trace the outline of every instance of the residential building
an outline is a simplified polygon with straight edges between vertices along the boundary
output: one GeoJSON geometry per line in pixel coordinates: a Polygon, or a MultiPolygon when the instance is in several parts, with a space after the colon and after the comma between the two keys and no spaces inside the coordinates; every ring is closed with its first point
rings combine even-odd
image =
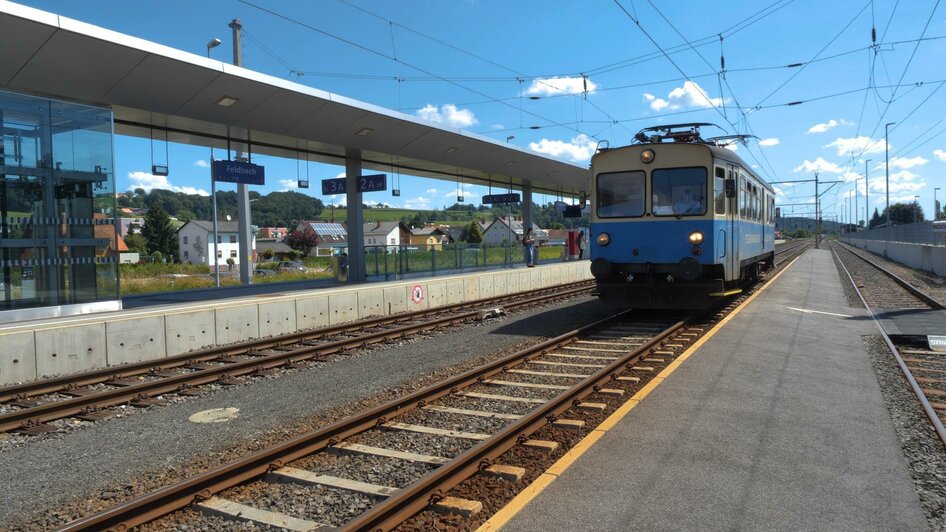
{"type": "Polygon", "coordinates": [[[259,239],[273,239],[281,241],[283,239],[288,235],[289,229],[285,227],[261,227],[258,232],[257,237],[259,239]]]}
{"type": "Polygon", "coordinates": [[[271,260],[275,261],[290,260],[290,255],[293,250],[280,239],[266,238],[258,238],[256,241],[256,250],[258,257],[257,262],[265,261],[264,255],[268,250],[272,250],[273,256],[271,260]]]}
{"type": "Polygon", "coordinates": [[[134,233],[140,234],[144,223],[144,219],[140,217],[119,217],[120,235],[123,237],[134,233]]]}
{"type": "MultiPolygon", "coordinates": [[[[228,267],[227,259],[233,259],[234,264],[239,264],[241,259],[239,251],[238,236],[238,221],[217,221],[217,257],[215,262],[213,258],[214,247],[213,236],[213,223],[209,221],[190,220],[178,229],[179,258],[181,262],[193,264],[206,264],[211,266],[215,264],[219,267],[228,267]]],[[[251,244],[252,252],[256,252],[256,239],[254,236],[251,244]]]]}
{"type": "Polygon", "coordinates": [[[312,252],[319,256],[325,255],[329,255],[347,248],[348,244],[348,236],[346,227],[342,223],[313,221],[300,221],[294,230],[308,232],[316,235],[318,243],[316,248],[312,252]]]}
{"type": "Polygon", "coordinates": [[[387,251],[392,252],[396,251],[402,245],[406,245],[410,243],[411,235],[410,229],[402,223],[397,221],[390,222],[372,222],[364,224],[364,244],[366,248],[381,246],[385,246],[387,251]]]}
{"type": "MultiPolygon", "coordinates": [[[[523,234],[523,221],[516,219],[512,219],[505,217],[497,217],[487,228],[484,232],[483,242],[488,244],[499,245],[505,242],[521,242],[523,234]]],[[[538,245],[542,245],[548,242],[549,234],[534,223],[532,225],[535,242],[538,245]]]]}
{"type": "Polygon", "coordinates": [[[411,230],[410,243],[428,250],[432,249],[441,250],[444,243],[449,242],[449,238],[444,230],[436,226],[429,225],[419,228],[415,228],[411,230]]]}

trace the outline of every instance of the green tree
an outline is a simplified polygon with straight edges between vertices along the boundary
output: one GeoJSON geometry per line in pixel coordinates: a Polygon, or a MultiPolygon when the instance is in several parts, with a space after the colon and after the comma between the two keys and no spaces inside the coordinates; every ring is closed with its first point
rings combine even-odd
{"type": "Polygon", "coordinates": [[[146,241],[148,250],[153,254],[156,251],[161,253],[162,255],[170,257],[176,255],[177,251],[177,235],[172,226],[169,216],[159,205],[150,210],[145,217],[142,229],[142,235],[146,241]]]}
{"type": "MultiPolygon", "coordinates": [[[[901,203],[896,203],[890,206],[890,220],[892,225],[913,224],[911,223],[925,221],[925,216],[922,207],[915,201],[907,204],[901,203]]],[[[887,218],[887,208],[880,215],[880,223],[885,223],[887,218]]]]}
{"type": "Polygon", "coordinates": [[[481,243],[483,239],[483,234],[482,229],[477,221],[474,220],[466,227],[460,237],[466,242],[471,243],[481,243]]]}
{"type": "Polygon", "coordinates": [[[148,254],[148,244],[145,238],[140,233],[130,233],[123,238],[130,251],[138,253],[140,256],[144,256],[148,254]]]}

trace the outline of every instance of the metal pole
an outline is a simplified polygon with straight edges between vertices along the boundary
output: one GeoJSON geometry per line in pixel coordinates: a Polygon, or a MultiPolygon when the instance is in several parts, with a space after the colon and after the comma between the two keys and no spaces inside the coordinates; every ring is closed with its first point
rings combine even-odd
{"type": "Polygon", "coordinates": [[[213,258],[212,262],[214,269],[215,285],[218,289],[220,286],[220,282],[218,258],[218,220],[217,203],[215,181],[215,176],[213,175],[214,157],[213,148],[211,148],[211,178],[212,200],[212,208],[213,244],[213,258]]]}
{"type": "Polygon", "coordinates": [[[934,219],[932,220],[936,221],[939,220],[939,210],[937,202],[937,191],[940,190],[940,187],[936,187],[935,189],[934,187],[934,219]]]}
{"type": "MultiPolygon", "coordinates": [[[[252,246],[252,238],[250,234],[251,220],[251,208],[249,198],[249,186],[245,184],[237,184],[238,214],[238,245],[240,252],[240,278],[242,284],[251,284],[253,267],[252,246]]],[[[243,66],[242,59],[242,50],[241,33],[242,25],[238,19],[233,19],[229,25],[232,30],[233,46],[233,64],[239,67],[243,66]]],[[[236,159],[242,159],[245,155],[238,151],[236,159]]]]}
{"type": "Polygon", "coordinates": [[[855,232],[859,226],[858,219],[859,215],[857,195],[858,193],[858,182],[861,178],[857,178],[855,181],[854,205],[854,214],[855,214],[854,218],[855,232]]]}
{"type": "Polygon", "coordinates": [[[869,160],[865,160],[865,225],[868,230],[869,228],[870,217],[869,212],[869,189],[868,164],[871,160],[867,159],[869,160]]]}
{"type": "Polygon", "coordinates": [[[816,233],[816,237],[815,241],[816,249],[820,249],[821,229],[820,201],[819,190],[818,172],[815,175],[815,184],[816,190],[815,194],[816,198],[815,207],[816,224],[815,225],[816,233]]]}
{"type": "Polygon", "coordinates": [[[889,126],[896,123],[885,123],[885,161],[886,187],[886,208],[887,214],[886,219],[888,240],[889,242],[890,220],[890,209],[889,186],[889,155],[888,130],[889,126]]]}

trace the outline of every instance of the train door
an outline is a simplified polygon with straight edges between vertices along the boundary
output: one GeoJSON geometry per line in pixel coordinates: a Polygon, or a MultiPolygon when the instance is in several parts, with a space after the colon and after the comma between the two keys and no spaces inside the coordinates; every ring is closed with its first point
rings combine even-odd
{"type": "Polygon", "coordinates": [[[740,278],[739,247],[739,232],[740,228],[739,219],[739,192],[741,188],[737,171],[735,166],[729,165],[727,169],[727,220],[726,224],[729,228],[729,236],[727,244],[729,252],[726,259],[725,266],[727,274],[726,280],[734,280],[740,278]]]}

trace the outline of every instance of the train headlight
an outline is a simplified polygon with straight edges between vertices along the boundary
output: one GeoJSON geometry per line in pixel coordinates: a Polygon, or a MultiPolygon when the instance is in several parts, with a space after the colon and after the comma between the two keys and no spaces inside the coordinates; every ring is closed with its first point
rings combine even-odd
{"type": "Polygon", "coordinates": [[[641,152],[640,158],[643,163],[648,164],[654,161],[655,156],[655,152],[651,149],[646,149],[641,152]]]}
{"type": "Polygon", "coordinates": [[[704,237],[703,233],[699,231],[693,231],[689,236],[689,242],[694,245],[699,245],[703,243],[704,237]]]}
{"type": "Polygon", "coordinates": [[[610,242],[610,236],[606,233],[602,232],[604,233],[600,233],[597,237],[597,243],[602,246],[607,246],[610,242]]]}

